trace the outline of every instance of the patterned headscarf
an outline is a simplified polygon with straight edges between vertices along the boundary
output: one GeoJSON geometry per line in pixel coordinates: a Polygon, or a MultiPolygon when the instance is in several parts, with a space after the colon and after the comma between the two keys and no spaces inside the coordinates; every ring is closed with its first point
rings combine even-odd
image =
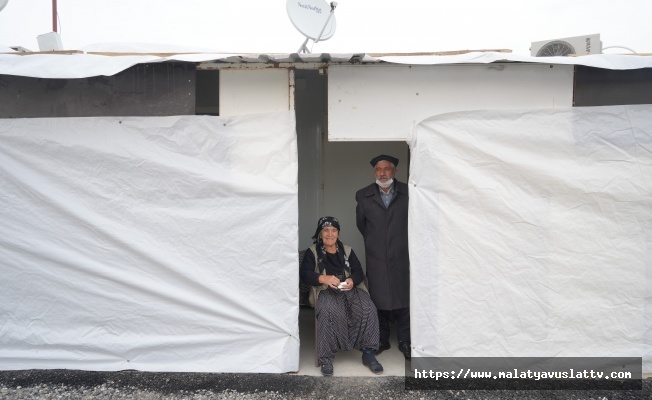
{"type": "Polygon", "coordinates": [[[322,230],[326,227],[331,227],[329,226],[335,227],[340,232],[340,225],[338,220],[334,217],[328,216],[324,216],[319,219],[315,233],[312,237],[313,243],[317,243],[319,239],[319,235],[322,230]]]}

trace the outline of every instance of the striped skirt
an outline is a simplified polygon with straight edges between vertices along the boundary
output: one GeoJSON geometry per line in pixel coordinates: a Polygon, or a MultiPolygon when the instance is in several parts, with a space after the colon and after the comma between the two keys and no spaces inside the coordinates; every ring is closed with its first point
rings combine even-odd
{"type": "Polygon", "coordinates": [[[334,290],[329,288],[320,292],[316,307],[317,351],[320,365],[332,363],[337,350],[350,350],[354,348],[368,348],[377,349],[379,344],[379,332],[377,311],[368,293],[361,289],[357,288],[347,291],[334,290]]]}

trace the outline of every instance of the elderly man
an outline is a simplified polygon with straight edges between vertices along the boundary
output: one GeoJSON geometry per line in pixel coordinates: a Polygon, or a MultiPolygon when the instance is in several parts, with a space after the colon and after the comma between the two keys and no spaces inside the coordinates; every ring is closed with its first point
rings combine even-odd
{"type": "Polygon", "coordinates": [[[376,182],[356,192],[356,218],[357,226],[364,238],[369,293],[378,311],[380,335],[378,354],[390,348],[389,340],[391,323],[395,321],[399,348],[407,360],[411,357],[410,339],[409,286],[408,221],[408,186],[394,179],[399,160],[389,155],[379,155],[371,160],[376,182]]]}

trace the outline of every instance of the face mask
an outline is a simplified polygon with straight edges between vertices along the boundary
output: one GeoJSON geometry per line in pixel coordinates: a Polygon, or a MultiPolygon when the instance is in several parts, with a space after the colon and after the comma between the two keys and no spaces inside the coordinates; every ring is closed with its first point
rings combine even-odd
{"type": "Polygon", "coordinates": [[[376,180],[376,184],[377,184],[382,188],[386,188],[390,187],[393,183],[393,179],[389,179],[386,183],[385,181],[384,183],[378,180],[376,180]]]}

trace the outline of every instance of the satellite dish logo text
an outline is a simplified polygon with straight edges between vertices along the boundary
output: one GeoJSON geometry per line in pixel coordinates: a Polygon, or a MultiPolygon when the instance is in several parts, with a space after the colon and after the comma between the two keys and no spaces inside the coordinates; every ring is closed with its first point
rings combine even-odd
{"type": "Polygon", "coordinates": [[[318,14],[321,14],[322,11],[321,8],[314,6],[309,5],[300,3],[301,2],[297,2],[300,8],[308,9],[314,11],[318,14]]]}

